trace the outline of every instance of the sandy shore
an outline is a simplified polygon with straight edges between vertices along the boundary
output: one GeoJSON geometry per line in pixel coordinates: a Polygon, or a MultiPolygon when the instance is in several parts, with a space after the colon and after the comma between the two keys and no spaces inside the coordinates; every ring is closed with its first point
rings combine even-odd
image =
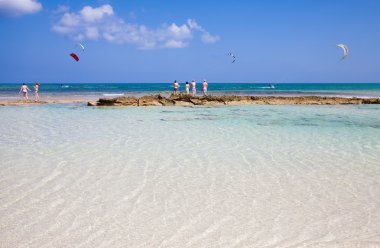
{"type": "Polygon", "coordinates": [[[306,96],[292,97],[268,96],[259,97],[257,96],[218,96],[196,97],[192,97],[184,95],[165,97],[158,95],[152,96],[143,96],[139,98],[135,97],[102,98],[95,102],[88,102],[88,106],[192,106],[203,105],[210,106],[233,105],[313,105],[328,105],[351,104],[380,104],[380,98],[355,98],[333,97],[306,96]]]}
{"type": "Polygon", "coordinates": [[[29,100],[25,100],[7,101],[0,101],[0,106],[10,106],[35,105],[54,104],[58,104],[77,103],[86,103],[89,101],[85,99],[81,100],[75,99],[65,99],[63,100],[43,100],[39,101],[29,100]]]}

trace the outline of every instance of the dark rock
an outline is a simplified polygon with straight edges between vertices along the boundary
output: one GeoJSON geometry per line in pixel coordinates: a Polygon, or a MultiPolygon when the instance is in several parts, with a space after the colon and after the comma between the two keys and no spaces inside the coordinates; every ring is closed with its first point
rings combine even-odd
{"type": "Polygon", "coordinates": [[[119,97],[115,98],[103,98],[98,100],[98,102],[96,102],[96,105],[93,105],[94,103],[92,102],[90,103],[90,102],[87,104],[90,106],[138,106],[138,98],[134,97],[119,97]],[[89,104],[93,104],[91,105],[89,105],[89,104]]]}
{"type": "Polygon", "coordinates": [[[138,106],[163,106],[163,105],[160,101],[164,100],[163,99],[160,95],[155,95],[157,96],[144,96],[139,98],[138,101],[138,106]]]}
{"type": "Polygon", "coordinates": [[[124,97],[109,99],[110,98],[99,99],[98,103],[90,102],[89,101],[88,106],[189,106],[200,105],[211,106],[256,104],[263,105],[297,105],[301,104],[306,105],[326,105],[349,104],[380,104],[380,98],[352,98],[330,97],[309,96],[291,97],[267,96],[213,96],[193,97],[183,94],[174,96],[174,94],[167,98],[160,95],[144,96],[139,98],[131,97],[124,97]]]}

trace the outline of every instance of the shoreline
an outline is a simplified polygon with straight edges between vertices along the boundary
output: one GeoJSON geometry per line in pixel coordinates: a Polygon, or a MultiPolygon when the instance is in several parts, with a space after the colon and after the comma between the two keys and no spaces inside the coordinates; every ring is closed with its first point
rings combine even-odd
{"type": "Polygon", "coordinates": [[[62,104],[81,103],[86,103],[89,101],[85,99],[65,99],[63,100],[42,100],[38,101],[32,100],[25,100],[5,101],[0,101],[0,106],[22,106],[37,105],[56,104],[62,104]]]}
{"type": "Polygon", "coordinates": [[[80,103],[87,104],[87,106],[105,106],[132,107],[155,106],[217,106],[240,105],[343,105],[376,104],[380,104],[380,98],[365,98],[353,97],[349,98],[343,97],[307,96],[238,96],[234,95],[212,96],[193,97],[185,95],[172,96],[166,97],[159,94],[157,95],[145,95],[140,97],[132,96],[127,96],[111,98],[101,98],[96,101],[89,101],[89,99],[65,99],[43,100],[39,101],[29,100],[0,101],[0,106],[24,106],[35,105],[58,104],[71,104],[80,103]]]}

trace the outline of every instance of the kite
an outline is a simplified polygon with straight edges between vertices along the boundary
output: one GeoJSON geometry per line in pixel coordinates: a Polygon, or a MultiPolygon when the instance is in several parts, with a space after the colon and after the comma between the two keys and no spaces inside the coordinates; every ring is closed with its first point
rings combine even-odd
{"type": "Polygon", "coordinates": [[[80,47],[84,53],[85,49],[84,46],[80,43],[75,44],[80,47]]]}
{"type": "Polygon", "coordinates": [[[349,53],[349,49],[347,45],[343,44],[337,44],[338,47],[342,48],[342,49],[344,53],[344,55],[341,60],[343,60],[347,57],[349,53]]]}
{"type": "Polygon", "coordinates": [[[232,63],[234,63],[236,59],[236,57],[233,53],[229,52],[231,53],[228,53],[228,57],[229,55],[232,59],[232,63]]]}
{"type": "Polygon", "coordinates": [[[72,53],[69,55],[77,61],[79,61],[79,57],[74,53],[72,53]]]}

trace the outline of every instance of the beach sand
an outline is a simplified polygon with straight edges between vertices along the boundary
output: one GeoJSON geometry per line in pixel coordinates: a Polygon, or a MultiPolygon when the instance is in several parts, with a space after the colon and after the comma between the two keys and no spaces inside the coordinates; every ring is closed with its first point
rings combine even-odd
{"type": "Polygon", "coordinates": [[[54,104],[58,104],[77,103],[87,103],[88,101],[88,99],[60,99],[62,100],[57,99],[55,100],[42,100],[38,101],[32,100],[18,100],[4,101],[0,101],[0,106],[16,106],[31,105],[35,105],[54,104]]]}

